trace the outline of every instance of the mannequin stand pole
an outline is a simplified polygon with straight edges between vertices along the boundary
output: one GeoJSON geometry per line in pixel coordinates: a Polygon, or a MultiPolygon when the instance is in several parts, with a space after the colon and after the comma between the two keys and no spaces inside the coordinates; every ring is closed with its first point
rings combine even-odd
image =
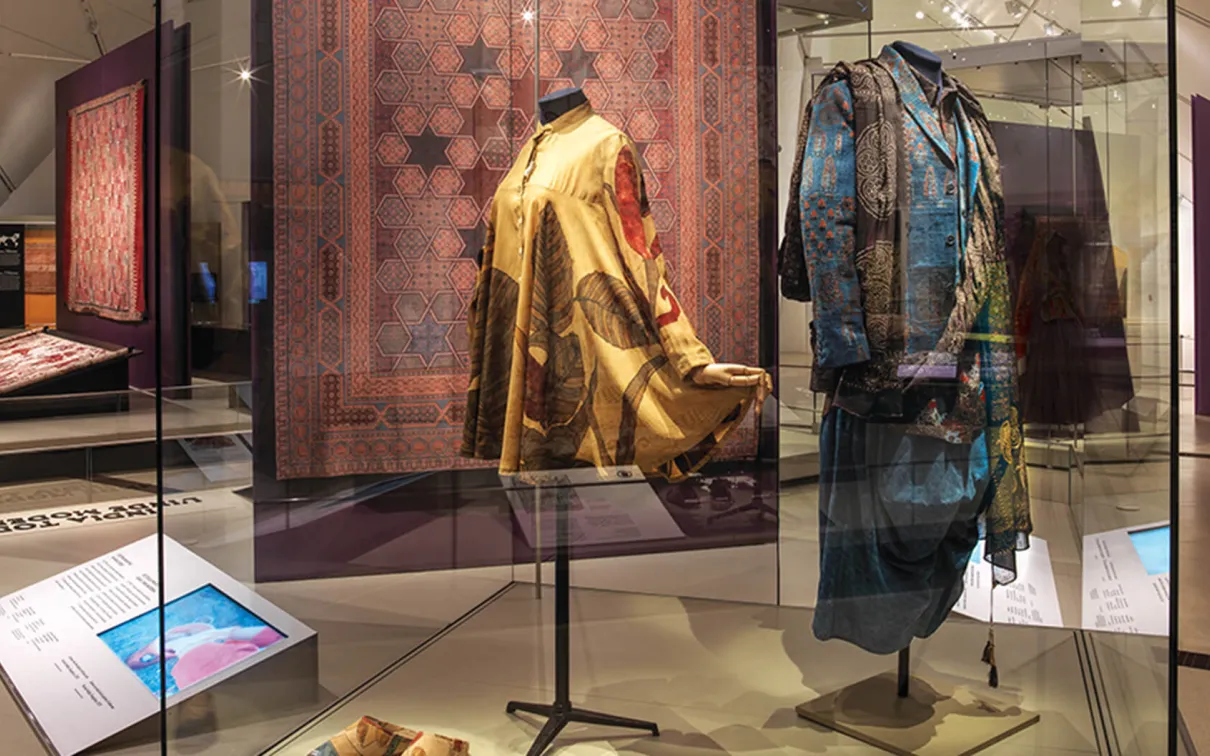
{"type": "Polygon", "coordinates": [[[900,650],[898,657],[898,697],[902,699],[909,697],[910,689],[910,645],[900,650]]]}
{"type": "MultiPolygon", "coordinates": [[[[570,560],[568,507],[564,497],[557,497],[555,502],[556,516],[555,575],[555,664],[556,690],[553,704],[509,702],[506,709],[509,714],[521,712],[547,717],[547,722],[528,751],[528,756],[541,756],[551,745],[565,727],[572,723],[645,730],[658,737],[660,728],[654,723],[574,708],[570,700],[570,560]]],[[[540,487],[534,494],[540,497],[540,487]]]]}

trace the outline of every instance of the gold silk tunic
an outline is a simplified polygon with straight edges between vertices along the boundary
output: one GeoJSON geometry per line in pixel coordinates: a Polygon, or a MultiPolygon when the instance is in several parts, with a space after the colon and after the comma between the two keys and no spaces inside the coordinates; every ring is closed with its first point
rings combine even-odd
{"type": "Polygon", "coordinates": [[[664,260],[652,220],[633,141],[585,104],[542,127],[526,144],[495,195],[478,278],[468,317],[471,370],[462,454],[479,459],[499,459],[502,474],[583,466],[635,466],[676,480],[700,467],[742,421],[757,394],[756,388],[704,388],[687,379],[693,369],[716,361],[697,335],[667,283],[664,260]]]}

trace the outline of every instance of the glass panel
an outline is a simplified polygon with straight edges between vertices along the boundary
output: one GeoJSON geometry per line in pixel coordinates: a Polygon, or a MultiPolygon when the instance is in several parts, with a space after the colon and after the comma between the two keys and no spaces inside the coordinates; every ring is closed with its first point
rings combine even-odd
{"type": "MultiPolygon", "coordinates": [[[[159,150],[150,114],[157,113],[157,36],[152,3],[49,5],[0,1],[0,94],[6,104],[0,115],[0,562],[3,566],[0,593],[0,729],[5,753],[78,753],[142,724],[136,740],[158,750],[158,706],[149,698],[123,699],[126,668],[100,636],[128,616],[156,608],[155,560],[129,569],[113,554],[144,538],[154,547],[158,512],[156,408],[161,362],[155,348],[156,307],[151,283],[158,265],[152,220],[157,204],[149,186],[159,150]]],[[[190,502],[174,509],[173,518],[197,516],[202,508],[190,502]]]]}
{"type": "MultiPolygon", "coordinates": [[[[1057,674],[1083,685],[1045,705],[1079,723],[1079,737],[1065,746],[1083,752],[1163,750],[1168,732],[1160,726],[1139,735],[1134,727],[1164,719],[1168,703],[1166,558],[1149,574],[1136,570],[1139,543],[1167,555],[1167,530],[1140,526],[1167,524],[1170,499],[1168,435],[1169,396],[1168,182],[1167,69],[1163,9],[1122,2],[1100,15],[1100,3],[907,3],[876,7],[868,41],[846,29],[818,28],[782,36],[780,50],[782,112],[797,113],[837,60],[864,57],[899,39],[936,51],[947,69],[967,84],[989,118],[1002,170],[1011,333],[1017,342],[1017,376],[1033,528],[1030,551],[1019,552],[1017,581],[994,594],[996,622],[1034,627],[996,630],[996,650],[1013,656],[1021,706],[1038,706],[1042,682],[1057,674]],[[1108,568],[1106,550],[1116,554],[1124,585],[1096,583],[1108,568]],[[1115,40],[1116,57],[1105,62],[1104,40],[1115,40]],[[1137,151],[1144,142],[1155,153],[1139,162],[1137,151]],[[1114,86],[1113,68],[1133,71],[1114,86]],[[1081,628],[1075,636],[1038,626],[1081,628]],[[1127,279],[1160,296],[1129,290],[1127,279]],[[1078,711],[1083,699],[1091,703],[1092,718],[1078,711]]],[[[825,400],[804,401],[798,393],[810,378],[811,336],[804,326],[841,329],[845,319],[832,274],[821,274],[825,306],[782,299],[782,452],[812,424],[783,422],[811,407],[824,434],[819,467],[826,482],[840,451],[854,442],[853,428],[829,436],[829,415],[876,417],[879,409],[846,402],[843,379],[833,409],[818,413],[825,400]]],[[[905,455],[881,471],[869,459],[839,472],[829,488],[833,529],[858,528],[857,512],[871,505],[872,540],[900,538],[910,506],[898,498],[919,490],[934,507],[940,494],[921,470],[913,484],[889,482],[922,448],[906,441],[898,447],[905,455]]],[[[820,547],[810,515],[798,534],[782,520],[782,600],[816,608],[815,629],[829,616],[854,617],[861,612],[818,603],[841,587],[861,584],[852,572],[858,549],[823,554],[822,569],[829,582],[816,587],[820,547]]],[[[833,166],[829,142],[807,145],[803,160],[817,173],[804,181],[803,195],[844,197],[828,188],[846,177],[833,166]]],[[[961,631],[963,615],[987,618],[988,597],[968,568],[966,592],[936,638],[961,631]]],[[[865,312],[863,336],[870,337],[868,273],[872,232],[857,214],[857,276],[865,312]]],[[[874,558],[862,602],[884,594],[903,573],[878,573],[908,546],[896,540],[895,550],[874,558]]],[[[1053,748],[1055,735],[1044,706],[1040,723],[1012,739],[1053,748]]],[[[813,506],[818,495],[805,466],[788,464],[783,452],[783,469],[803,470],[804,484],[785,490],[813,506]]],[[[882,624],[868,620],[838,626],[841,637],[873,638],[882,624]]],[[[934,662],[935,642],[916,644],[931,664],[953,668],[953,642],[934,662]]],[[[888,282],[911,302],[912,272],[888,282]]],[[[783,149],[798,127],[790,115],[779,120],[783,149]]],[[[831,271],[836,257],[815,257],[808,239],[807,258],[831,271]]],[[[832,368],[843,353],[842,339],[831,342],[832,368]]],[[[791,165],[781,164],[782,187],[789,187],[791,165]]],[[[931,174],[919,167],[926,195],[931,174]]],[[[830,346],[817,334],[815,353],[830,346]]]]}
{"type": "Polygon", "coordinates": [[[761,0],[212,0],[150,4],[113,0],[58,6],[0,3],[0,326],[0,682],[0,728],[11,751],[77,753],[100,744],[123,753],[302,754],[364,752],[367,738],[444,754],[517,752],[549,744],[573,751],[849,752],[1163,753],[1176,743],[1169,715],[1173,386],[1169,89],[1167,11],[1153,2],[761,0]]]}
{"type": "Polygon", "coordinates": [[[165,732],[170,752],[258,753],[369,681],[511,582],[513,545],[504,498],[493,473],[457,468],[466,372],[465,313],[484,237],[486,201],[525,132],[533,101],[511,93],[506,75],[524,71],[523,39],[531,32],[517,5],[507,13],[490,3],[444,3],[439,10],[378,2],[218,0],[163,6],[164,15],[188,35],[178,57],[188,65],[187,139],[164,167],[173,177],[165,201],[179,238],[175,250],[184,269],[192,371],[187,385],[165,389],[162,464],[165,496],[211,502],[203,519],[165,518],[165,680],[169,713],[165,732]]]}
{"type": "MultiPolygon", "coordinates": [[[[1089,647],[1095,663],[1104,671],[1100,679],[1104,717],[1114,724],[1108,739],[1112,749],[1131,755],[1162,751],[1166,746],[1171,668],[1167,666],[1170,584],[1171,433],[1176,407],[1172,402],[1174,369],[1171,270],[1175,240],[1171,236],[1170,172],[1175,148],[1169,125],[1169,86],[1166,8],[1156,2],[1117,8],[1085,1],[1084,129],[1095,141],[1105,181],[1109,223],[1100,241],[1113,249],[1116,277],[1108,282],[1120,288],[1134,394],[1114,424],[1089,424],[1086,430],[1086,498],[1083,516],[1086,574],[1103,567],[1105,550],[1125,532],[1141,561],[1154,595],[1146,597],[1125,596],[1131,603],[1118,610],[1120,599],[1102,588],[1099,596],[1086,594],[1085,621],[1094,630],[1089,647]]],[[[1129,564],[1125,576],[1141,575],[1136,562],[1129,564]]]]}

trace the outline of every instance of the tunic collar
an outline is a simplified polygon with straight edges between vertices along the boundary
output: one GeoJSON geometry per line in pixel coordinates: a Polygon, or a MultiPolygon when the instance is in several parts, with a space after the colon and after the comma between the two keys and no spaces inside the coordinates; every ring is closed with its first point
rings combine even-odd
{"type": "Polygon", "coordinates": [[[552,121],[539,127],[537,134],[558,133],[565,133],[573,129],[596,113],[590,102],[586,102],[561,115],[552,121]]]}
{"type": "Polygon", "coordinates": [[[928,103],[935,108],[941,107],[946,100],[958,96],[958,90],[953,78],[946,73],[942,71],[942,82],[940,86],[923,74],[913,68],[909,67],[919,83],[928,103]]]}

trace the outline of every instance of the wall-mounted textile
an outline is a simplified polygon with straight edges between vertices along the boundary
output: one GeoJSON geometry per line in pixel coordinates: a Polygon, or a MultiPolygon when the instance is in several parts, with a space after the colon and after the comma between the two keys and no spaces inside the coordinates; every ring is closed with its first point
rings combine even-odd
{"type": "MultiPolygon", "coordinates": [[[[478,0],[400,4],[386,0],[274,0],[274,374],[277,477],[281,479],[442,469],[467,463],[458,458],[469,371],[466,317],[491,197],[533,127],[532,28],[521,15],[528,3],[478,0]]],[[[702,339],[721,361],[754,363],[758,360],[759,260],[758,248],[757,15],[750,3],[689,0],[619,3],[566,0],[543,8],[542,91],[580,84],[600,114],[635,137],[648,180],[652,214],[669,262],[671,283],[702,339]]],[[[754,432],[736,435],[751,444],[754,432]]]]}
{"type": "Polygon", "coordinates": [[[142,321],[146,308],[144,285],[144,188],[143,183],[144,87],[141,83],[120,89],[69,110],[67,130],[67,170],[64,230],[67,241],[66,303],[71,312],[94,314],[112,320],[126,322],[142,321]]]}
{"type": "Polygon", "coordinates": [[[26,232],[24,269],[25,275],[25,294],[56,294],[55,264],[56,246],[56,232],[54,228],[27,227],[26,232]]]}
{"type": "Polygon", "coordinates": [[[0,395],[7,394],[51,378],[57,377],[79,369],[120,357],[128,350],[112,350],[67,339],[44,330],[30,330],[0,339],[0,395]]]}

